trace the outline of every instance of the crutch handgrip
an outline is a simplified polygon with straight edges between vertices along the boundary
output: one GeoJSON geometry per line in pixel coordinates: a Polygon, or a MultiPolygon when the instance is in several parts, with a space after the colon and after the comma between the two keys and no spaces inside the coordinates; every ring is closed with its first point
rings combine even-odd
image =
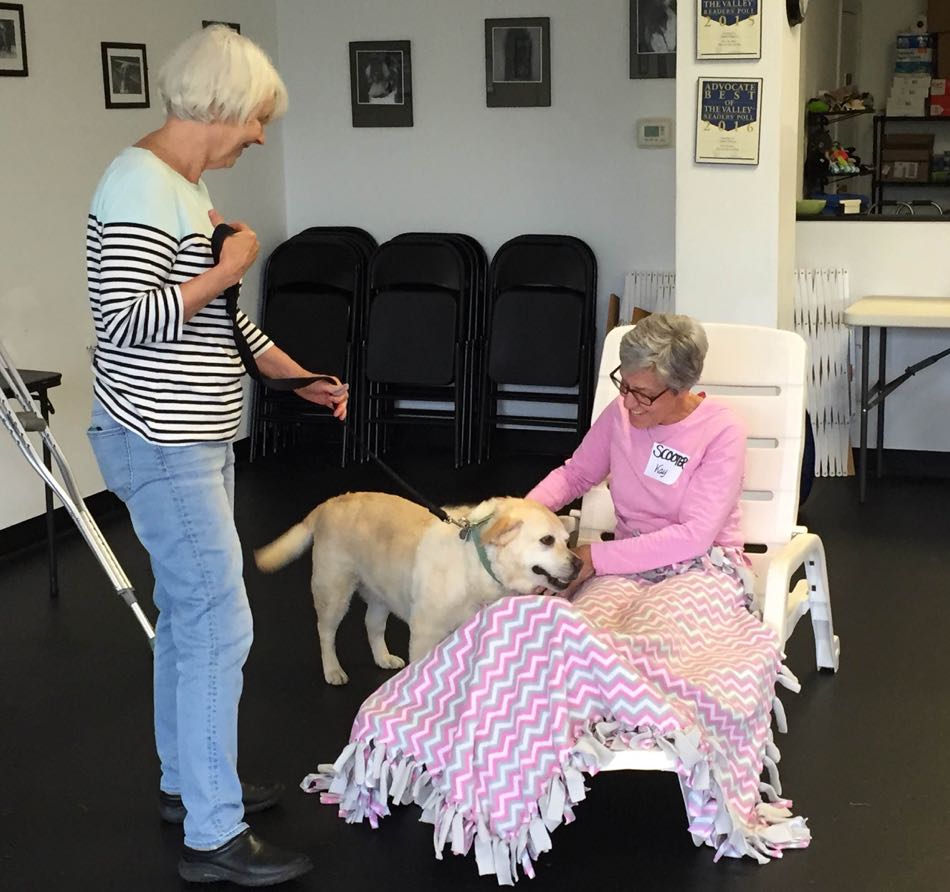
{"type": "Polygon", "coordinates": [[[23,428],[28,432],[40,432],[45,430],[47,426],[46,420],[35,413],[29,412],[19,412],[15,414],[23,428]]]}

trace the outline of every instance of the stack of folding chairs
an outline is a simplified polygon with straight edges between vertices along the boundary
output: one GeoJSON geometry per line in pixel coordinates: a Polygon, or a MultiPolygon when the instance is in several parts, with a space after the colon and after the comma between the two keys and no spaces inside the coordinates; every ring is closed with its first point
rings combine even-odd
{"type": "Polygon", "coordinates": [[[491,263],[486,293],[486,361],[483,368],[479,433],[479,455],[483,460],[489,453],[493,431],[500,426],[537,427],[573,433],[578,443],[590,425],[594,383],[595,321],[597,277],[596,259],[588,245],[576,237],[553,235],[520,235],[500,246],[491,263]],[[537,415],[506,411],[509,404],[530,403],[573,406],[570,418],[555,414],[537,415]]]}
{"type": "MultiPolygon", "coordinates": [[[[342,464],[367,458],[365,446],[384,455],[394,426],[438,424],[451,427],[455,467],[487,458],[493,430],[503,425],[574,432],[578,441],[589,426],[594,380],[596,261],[588,245],[573,236],[521,235],[503,244],[489,265],[484,249],[472,236],[456,233],[407,232],[379,245],[366,231],[350,227],[310,227],[278,246],[267,261],[264,276],[261,329],[308,371],[334,374],[350,384],[349,414],[343,432],[342,464]],[[574,407],[570,415],[509,413],[506,407],[520,403],[574,407]]],[[[291,394],[268,391],[257,384],[251,430],[251,459],[293,442],[304,425],[333,421],[331,412],[291,394]]]]}
{"type": "MultiPolygon", "coordinates": [[[[310,227],[284,242],[273,251],[265,265],[260,326],[280,347],[310,372],[333,374],[351,384],[351,406],[361,399],[356,387],[360,344],[364,323],[363,317],[369,259],[377,243],[369,233],[354,227],[310,227]]],[[[251,460],[293,441],[304,425],[337,423],[328,409],[305,401],[292,393],[269,391],[256,383],[251,425],[251,460]]],[[[358,412],[350,412],[343,428],[341,458],[342,465],[358,456],[358,445],[353,433],[360,421],[358,412]]]]}
{"type": "Polygon", "coordinates": [[[361,415],[364,421],[365,440],[378,454],[386,450],[389,430],[395,425],[448,424],[452,429],[455,467],[467,464],[477,457],[477,408],[476,389],[480,374],[484,315],[483,296],[488,262],[483,248],[470,236],[453,233],[404,233],[379,246],[370,257],[361,371],[361,415]]]}

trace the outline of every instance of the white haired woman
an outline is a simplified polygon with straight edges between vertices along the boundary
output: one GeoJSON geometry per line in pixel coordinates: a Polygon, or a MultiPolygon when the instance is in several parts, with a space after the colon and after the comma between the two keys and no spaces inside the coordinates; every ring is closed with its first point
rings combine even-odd
{"type": "Polygon", "coordinates": [[[680,568],[704,559],[713,547],[726,550],[732,562],[743,566],[739,503],[744,467],[746,437],[743,423],[728,407],[691,390],[700,378],[707,349],[706,333],[697,321],[684,315],[656,314],[644,318],[620,341],[619,364],[611,376],[621,395],[598,417],[570,460],[549,474],[527,495],[555,511],[581,496],[608,476],[617,522],[614,540],[580,546],[576,551],[585,564],[567,593],[568,597],[594,575],[626,576],[645,573],[651,578],[668,575],[669,567],[680,568]]]}
{"type": "MultiPolygon", "coordinates": [[[[252,620],[242,576],[242,554],[234,519],[234,461],[232,443],[241,419],[243,369],[223,292],[240,281],[259,253],[258,237],[246,223],[230,223],[237,232],[225,240],[216,264],[209,244],[213,227],[222,221],[201,178],[205,170],[232,167],[245,148],[265,141],[265,127],[287,109],[287,93],[279,75],[260,47],[228,28],[215,25],[191,36],[170,56],[158,77],[167,115],[163,125],[120,153],[105,171],[92,200],[87,229],[88,287],[97,340],[94,362],[94,398],[89,437],[107,486],[126,503],[137,535],[149,554],[155,582],[154,601],[159,611],[154,654],[154,710],[156,745],[161,764],[159,811],[166,821],[184,823],[185,846],[178,873],[190,881],[230,880],[241,885],[269,885],[297,877],[313,867],[308,857],[283,851],[255,837],[243,816],[276,803],[282,786],[241,784],[237,774],[238,705],[243,683],[242,669],[252,641],[252,620]]],[[[236,319],[264,375],[274,378],[311,376],[273,343],[239,310],[236,319]]],[[[296,390],[302,398],[331,408],[338,419],[346,418],[347,386],[334,379],[296,390]]]]}

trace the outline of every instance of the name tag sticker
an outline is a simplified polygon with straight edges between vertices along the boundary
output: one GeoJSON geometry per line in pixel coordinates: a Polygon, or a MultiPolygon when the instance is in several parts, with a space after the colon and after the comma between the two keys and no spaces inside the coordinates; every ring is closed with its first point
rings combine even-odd
{"type": "Polygon", "coordinates": [[[678,479],[689,460],[688,456],[660,443],[654,443],[644,472],[645,476],[658,481],[666,485],[673,485],[678,479]]]}

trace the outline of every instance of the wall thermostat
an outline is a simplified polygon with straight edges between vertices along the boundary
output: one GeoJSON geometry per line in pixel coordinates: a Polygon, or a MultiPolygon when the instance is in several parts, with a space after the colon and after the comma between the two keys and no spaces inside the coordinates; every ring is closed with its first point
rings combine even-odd
{"type": "Polygon", "coordinates": [[[637,141],[637,146],[647,148],[665,148],[673,145],[673,120],[669,118],[643,118],[636,121],[637,141]]]}

